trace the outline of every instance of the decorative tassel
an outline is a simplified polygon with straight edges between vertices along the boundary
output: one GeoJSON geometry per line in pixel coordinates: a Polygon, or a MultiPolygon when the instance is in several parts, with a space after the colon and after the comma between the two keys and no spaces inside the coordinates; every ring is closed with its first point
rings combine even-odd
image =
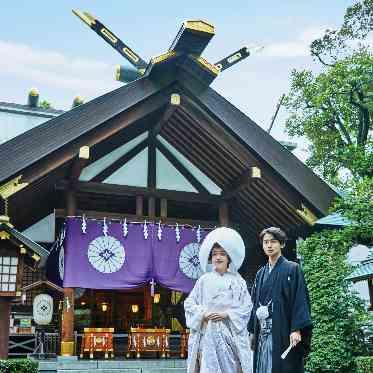
{"type": "Polygon", "coordinates": [[[162,229],[160,220],[158,224],[157,237],[160,242],[162,238],[162,229]]]}
{"type": "Polygon", "coordinates": [[[86,219],[84,213],[82,219],[82,224],[81,229],[82,227],[82,233],[85,234],[86,234],[87,226],[87,224],[86,219]]]}
{"type": "Polygon", "coordinates": [[[197,242],[200,243],[201,239],[201,228],[199,224],[198,227],[196,234],[197,238],[197,242]]]}
{"type": "Polygon", "coordinates": [[[149,239],[148,238],[148,232],[147,223],[145,219],[143,231],[145,240],[149,239]]]}
{"type": "Polygon", "coordinates": [[[105,236],[109,235],[108,234],[108,226],[106,221],[106,217],[104,217],[103,230],[104,237],[105,236]]]}
{"type": "Polygon", "coordinates": [[[175,227],[176,237],[176,241],[179,242],[180,240],[180,231],[178,223],[176,223],[176,229],[175,227]]]}
{"type": "Polygon", "coordinates": [[[122,225],[123,237],[127,237],[128,233],[128,229],[127,220],[126,217],[122,225]]]}

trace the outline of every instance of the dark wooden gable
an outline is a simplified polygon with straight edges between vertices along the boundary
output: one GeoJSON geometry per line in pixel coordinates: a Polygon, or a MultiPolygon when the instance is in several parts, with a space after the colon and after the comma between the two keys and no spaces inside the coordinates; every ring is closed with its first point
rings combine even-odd
{"type": "Polygon", "coordinates": [[[23,229],[53,210],[64,208],[63,191],[72,186],[80,195],[83,209],[90,204],[90,200],[95,201],[97,210],[104,211],[110,200],[113,209],[118,208],[118,213],[124,213],[125,196],[140,194],[162,198],[174,198],[179,203],[192,201],[214,207],[223,203],[227,206],[232,220],[241,223],[253,240],[259,230],[267,226],[277,225],[289,230],[298,230],[315,218],[325,215],[335,193],[309,169],[261,128],[197,77],[190,75],[184,63],[172,65],[166,58],[167,63],[154,66],[144,77],[126,86],[95,99],[41,125],[0,146],[0,185],[14,181],[19,190],[8,197],[10,212],[15,225],[23,229]],[[149,131],[149,138],[98,175],[89,182],[78,182],[81,165],[78,155],[81,146],[89,146],[91,155],[88,163],[96,160],[145,131],[149,131]],[[103,180],[146,147],[149,149],[148,189],[144,190],[102,184],[103,180]],[[155,192],[155,152],[157,148],[187,179],[200,193],[171,194],[167,191],[155,192]],[[210,196],[205,187],[178,162],[158,140],[156,136],[161,136],[203,172],[224,191],[221,196],[210,196]]]}

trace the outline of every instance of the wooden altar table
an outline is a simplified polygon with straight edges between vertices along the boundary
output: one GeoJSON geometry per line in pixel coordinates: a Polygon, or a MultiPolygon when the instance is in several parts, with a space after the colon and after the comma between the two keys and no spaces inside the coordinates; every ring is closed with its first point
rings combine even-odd
{"type": "Polygon", "coordinates": [[[113,338],[114,328],[84,328],[83,341],[82,339],[81,352],[80,356],[82,359],[85,353],[89,352],[90,359],[94,359],[93,358],[94,353],[100,352],[104,353],[105,358],[108,358],[110,352],[111,357],[114,358],[113,338]]]}
{"type": "Polygon", "coordinates": [[[160,353],[161,357],[165,358],[170,356],[170,329],[160,328],[131,328],[128,337],[128,347],[127,356],[128,358],[135,354],[136,358],[140,358],[142,353],[151,352],[160,353]]]}

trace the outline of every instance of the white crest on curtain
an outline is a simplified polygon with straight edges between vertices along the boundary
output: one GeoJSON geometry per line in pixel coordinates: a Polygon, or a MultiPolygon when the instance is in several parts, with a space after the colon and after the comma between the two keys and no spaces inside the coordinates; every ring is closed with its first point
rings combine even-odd
{"type": "Polygon", "coordinates": [[[98,271],[105,274],[112,273],[116,272],[121,269],[125,261],[125,251],[119,240],[111,236],[100,236],[90,242],[87,253],[90,264],[98,271]]]}
{"type": "Polygon", "coordinates": [[[186,276],[191,279],[196,280],[202,275],[202,269],[200,265],[199,259],[199,255],[200,245],[197,243],[189,243],[181,250],[179,258],[179,267],[182,272],[186,276]]]}

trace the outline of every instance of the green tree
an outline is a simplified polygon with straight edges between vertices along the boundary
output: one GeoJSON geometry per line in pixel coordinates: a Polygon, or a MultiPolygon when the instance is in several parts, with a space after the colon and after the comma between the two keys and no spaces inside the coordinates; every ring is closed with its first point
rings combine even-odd
{"type": "Polygon", "coordinates": [[[359,178],[367,176],[373,176],[373,72],[373,54],[370,46],[363,43],[373,28],[373,0],[365,0],[347,9],[343,24],[339,30],[327,30],[324,36],[311,44],[311,55],[320,62],[322,69],[321,73],[315,74],[308,70],[299,71],[294,70],[291,75],[291,88],[289,93],[285,98],[284,103],[290,114],[286,124],[286,130],[292,136],[303,136],[310,142],[308,164],[325,179],[336,184],[341,183],[341,170],[346,170],[351,175],[359,178]]]}

